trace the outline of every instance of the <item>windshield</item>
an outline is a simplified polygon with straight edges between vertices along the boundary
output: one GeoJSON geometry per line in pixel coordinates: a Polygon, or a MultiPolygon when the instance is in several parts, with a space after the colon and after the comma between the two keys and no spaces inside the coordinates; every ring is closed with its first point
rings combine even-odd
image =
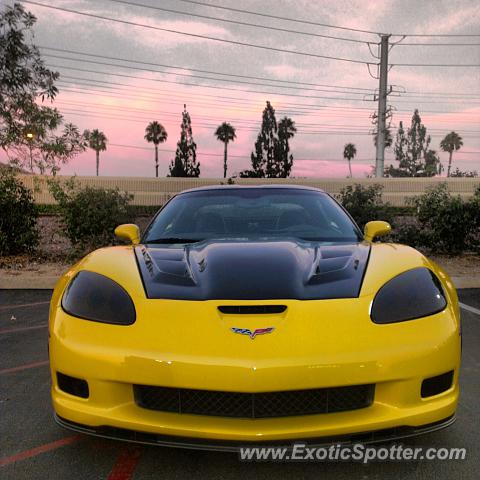
{"type": "Polygon", "coordinates": [[[253,189],[232,187],[228,189],[197,191],[181,194],[170,201],[158,214],[144,235],[143,243],[181,243],[194,242],[212,238],[221,239],[249,238],[247,239],[294,237],[307,240],[327,242],[356,242],[361,239],[359,230],[349,217],[337,203],[325,193],[313,190],[291,189],[253,189]]]}

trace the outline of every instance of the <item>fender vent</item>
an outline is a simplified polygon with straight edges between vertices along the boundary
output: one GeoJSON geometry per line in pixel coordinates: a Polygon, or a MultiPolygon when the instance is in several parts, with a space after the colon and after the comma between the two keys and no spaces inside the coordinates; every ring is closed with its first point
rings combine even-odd
{"type": "Polygon", "coordinates": [[[284,312],[288,308],[284,305],[242,305],[240,306],[219,306],[218,309],[221,313],[228,314],[276,314],[284,312]]]}

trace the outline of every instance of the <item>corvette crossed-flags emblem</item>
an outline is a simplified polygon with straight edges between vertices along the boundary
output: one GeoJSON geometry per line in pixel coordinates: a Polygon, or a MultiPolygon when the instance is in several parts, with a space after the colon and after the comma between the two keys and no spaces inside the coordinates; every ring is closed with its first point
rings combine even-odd
{"type": "Polygon", "coordinates": [[[252,330],[244,328],[231,327],[231,331],[238,334],[247,335],[253,340],[257,335],[261,335],[273,332],[274,328],[274,327],[259,328],[259,329],[252,330]]]}

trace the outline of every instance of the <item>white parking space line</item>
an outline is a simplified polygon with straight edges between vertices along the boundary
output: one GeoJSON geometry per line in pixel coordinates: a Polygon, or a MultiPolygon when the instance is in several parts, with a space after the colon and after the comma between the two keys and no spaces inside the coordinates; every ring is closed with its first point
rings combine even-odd
{"type": "Polygon", "coordinates": [[[460,307],[465,310],[480,316],[480,309],[464,304],[460,302],[459,303],[460,307]]]}
{"type": "Polygon", "coordinates": [[[2,305],[0,306],[0,310],[11,309],[22,308],[34,306],[49,304],[51,302],[49,301],[40,301],[42,302],[37,302],[25,304],[20,304],[2,305]]]}

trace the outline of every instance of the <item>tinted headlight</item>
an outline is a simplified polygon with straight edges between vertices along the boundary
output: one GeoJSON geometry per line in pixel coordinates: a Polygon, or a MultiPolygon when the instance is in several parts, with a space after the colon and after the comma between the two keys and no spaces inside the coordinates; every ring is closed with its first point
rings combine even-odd
{"type": "Polygon", "coordinates": [[[374,322],[381,324],[405,321],[427,316],[440,312],[446,307],[447,303],[444,293],[439,280],[429,269],[421,267],[407,271],[395,277],[389,281],[379,290],[374,299],[371,311],[371,317],[374,322]]]}
{"type": "Polygon", "coordinates": [[[93,272],[85,271],[80,271],[73,279],[68,286],[62,298],[62,307],[68,314],[85,319],[99,322],[122,325],[129,325],[134,323],[136,318],[135,308],[132,300],[128,294],[119,284],[104,276],[93,272]]]}

